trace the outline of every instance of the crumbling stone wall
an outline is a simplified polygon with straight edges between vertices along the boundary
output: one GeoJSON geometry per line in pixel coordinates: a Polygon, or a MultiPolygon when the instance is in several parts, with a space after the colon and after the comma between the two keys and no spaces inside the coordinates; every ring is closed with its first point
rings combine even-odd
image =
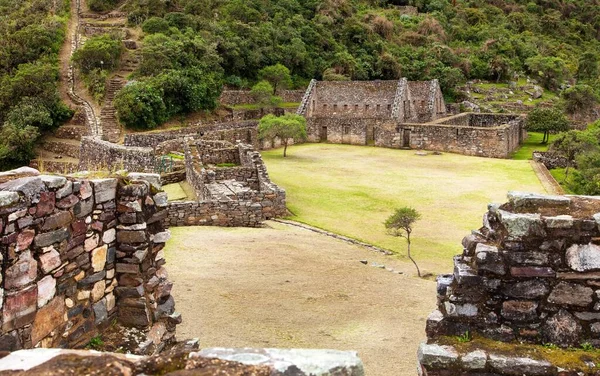
{"type": "Polygon", "coordinates": [[[83,137],[81,143],[79,155],[79,171],[113,171],[122,170],[146,172],[154,172],[155,160],[155,154],[153,149],[149,148],[125,146],[116,144],[93,137],[83,137]]]}
{"type": "Polygon", "coordinates": [[[251,145],[239,144],[234,146],[222,141],[195,140],[188,137],[185,145],[187,182],[193,187],[196,194],[196,201],[178,202],[169,203],[168,223],[172,226],[182,226],[201,225],[258,227],[265,220],[286,215],[287,211],[285,204],[285,191],[270,181],[266,168],[259,153],[251,145]],[[215,167],[220,163],[236,163],[237,167],[215,167]],[[231,184],[237,181],[241,184],[231,184]]]}
{"type": "Polygon", "coordinates": [[[600,199],[593,197],[565,196],[548,196],[511,192],[508,203],[501,205],[490,205],[483,219],[483,227],[463,239],[463,254],[454,258],[454,273],[437,277],[438,309],[428,317],[427,326],[428,343],[421,346],[419,357],[423,373],[429,375],[456,374],[469,374],[486,371],[501,375],[557,375],[557,366],[546,361],[490,353],[494,349],[472,353],[465,359],[455,348],[438,343],[446,336],[475,335],[498,341],[556,345],[560,347],[577,347],[586,342],[600,347],[600,248],[598,241],[600,234],[600,199]]]}
{"type": "Polygon", "coordinates": [[[0,227],[3,233],[0,249],[2,260],[0,307],[2,311],[2,327],[0,335],[0,349],[7,351],[36,347],[81,347],[115,318],[126,324],[148,329],[160,323],[164,330],[155,329],[156,346],[173,338],[177,318],[173,315],[172,304],[167,307],[161,304],[170,299],[170,284],[160,267],[164,262],[159,251],[169,235],[162,227],[166,216],[166,194],[158,192],[159,186],[152,191],[142,175],[131,175],[126,179],[79,179],[40,175],[34,169],[30,176],[8,181],[0,185],[0,227]],[[147,305],[148,318],[144,321],[127,321],[127,309],[133,305],[140,308],[142,301],[147,305]],[[130,226],[136,226],[134,233],[138,238],[132,238],[128,232],[130,226]]]}

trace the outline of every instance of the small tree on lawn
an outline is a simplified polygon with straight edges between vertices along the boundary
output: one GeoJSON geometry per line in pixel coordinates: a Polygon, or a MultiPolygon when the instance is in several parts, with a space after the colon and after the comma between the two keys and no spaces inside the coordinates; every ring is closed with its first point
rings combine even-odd
{"type": "Polygon", "coordinates": [[[384,223],[385,226],[389,234],[393,236],[406,238],[407,242],[407,253],[408,257],[416,267],[419,278],[421,276],[420,270],[416,262],[411,255],[411,234],[413,230],[413,224],[422,217],[419,212],[413,208],[409,207],[403,207],[395,210],[395,213],[390,216],[384,223]]]}
{"type": "Polygon", "coordinates": [[[567,181],[569,170],[577,156],[587,151],[590,151],[597,148],[597,140],[595,140],[593,135],[588,132],[572,130],[561,134],[554,140],[550,150],[555,152],[564,157],[567,161],[567,165],[565,171],[565,176],[564,181],[567,181]]]}
{"type": "Polygon", "coordinates": [[[292,114],[287,114],[280,117],[270,114],[265,116],[260,120],[258,130],[259,140],[280,138],[284,148],[283,156],[286,157],[288,143],[289,139],[304,140],[306,139],[306,119],[300,115],[292,114]]]}
{"type": "Polygon", "coordinates": [[[291,85],[291,81],[292,83],[290,72],[288,68],[281,64],[275,64],[277,65],[268,66],[264,68],[259,71],[259,76],[262,80],[266,80],[271,84],[273,89],[272,93],[275,95],[278,89],[284,89],[291,85]]]}
{"type": "Polygon", "coordinates": [[[569,130],[569,122],[563,112],[556,108],[547,108],[537,107],[529,113],[526,123],[526,130],[536,132],[544,132],[542,143],[545,144],[549,141],[549,134],[563,132],[569,130]]]}

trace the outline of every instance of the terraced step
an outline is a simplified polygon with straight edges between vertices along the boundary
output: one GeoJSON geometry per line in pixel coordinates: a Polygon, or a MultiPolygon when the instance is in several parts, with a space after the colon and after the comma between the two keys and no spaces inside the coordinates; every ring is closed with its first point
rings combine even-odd
{"type": "Polygon", "coordinates": [[[52,137],[46,137],[43,141],[43,150],[48,151],[54,153],[58,156],[66,157],[79,158],[80,142],[76,140],[52,137]]]}
{"type": "Polygon", "coordinates": [[[89,135],[88,129],[84,126],[74,125],[63,125],[54,132],[54,136],[58,139],[62,139],[81,140],[82,137],[89,135]]]}
{"type": "Polygon", "coordinates": [[[30,162],[30,166],[39,170],[43,173],[69,174],[78,171],[79,159],[66,156],[62,156],[58,154],[45,150],[38,149],[36,152],[37,158],[30,162]]]}

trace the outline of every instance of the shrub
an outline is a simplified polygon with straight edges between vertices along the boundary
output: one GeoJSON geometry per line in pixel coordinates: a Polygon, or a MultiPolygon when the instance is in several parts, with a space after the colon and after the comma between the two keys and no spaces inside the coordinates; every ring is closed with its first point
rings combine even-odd
{"type": "Polygon", "coordinates": [[[116,96],[114,103],[120,121],[129,128],[152,129],[167,120],[167,111],[166,106],[163,100],[161,90],[146,82],[134,82],[125,86],[116,96]]]}
{"type": "Polygon", "coordinates": [[[118,2],[118,0],[88,0],[87,3],[90,9],[91,10],[100,12],[110,10],[114,8],[118,2]]]}
{"type": "Polygon", "coordinates": [[[572,114],[579,111],[592,108],[598,102],[598,98],[593,88],[588,85],[576,85],[572,87],[567,89],[562,92],[562,97],[565,104],[565,108],[568,113],[572,114]]]}
{"type": "Polygon", "coordinates": [[[526,128],[528,131],[539,132],[544,132],[542,143],[547,143],[549,139],[549,134],[567,131],[569,128],[569,122],[563,112],[557,108],[549,108],[537,107],[529,113],[526,122],[526,128]]]}
{"type": "Polygon", "coordinates": [[[252,87],[251,91],[251,95],[258,104],[266,105],[270,103],[272,94],[273,92],[273,88],[269,82],[265,81],[260,81],[252,87]]]}
{"type": "Polygon", "coordinates": [[[123,49],[121,41],[107,34],[102,35],[90,38],[82,47],[75,51],[72,58],[76,66],[80,69],[82,73],[86,74],[95,69],[112,70],[117,67],[123,49]]]}

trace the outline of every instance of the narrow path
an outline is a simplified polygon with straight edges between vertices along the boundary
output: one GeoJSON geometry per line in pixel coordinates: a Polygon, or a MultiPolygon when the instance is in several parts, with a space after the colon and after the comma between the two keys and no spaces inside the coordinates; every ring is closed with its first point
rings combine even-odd
{"type": "Polygon", "coordinates": [[[544,188],[548,194],[555,195],[564,195],[565,193],[564,189],[560,185],[554,178],[550,173],[548,169],[542,164],[538,162],[532,160],[530,163],[539,180],[544,188]]]}

